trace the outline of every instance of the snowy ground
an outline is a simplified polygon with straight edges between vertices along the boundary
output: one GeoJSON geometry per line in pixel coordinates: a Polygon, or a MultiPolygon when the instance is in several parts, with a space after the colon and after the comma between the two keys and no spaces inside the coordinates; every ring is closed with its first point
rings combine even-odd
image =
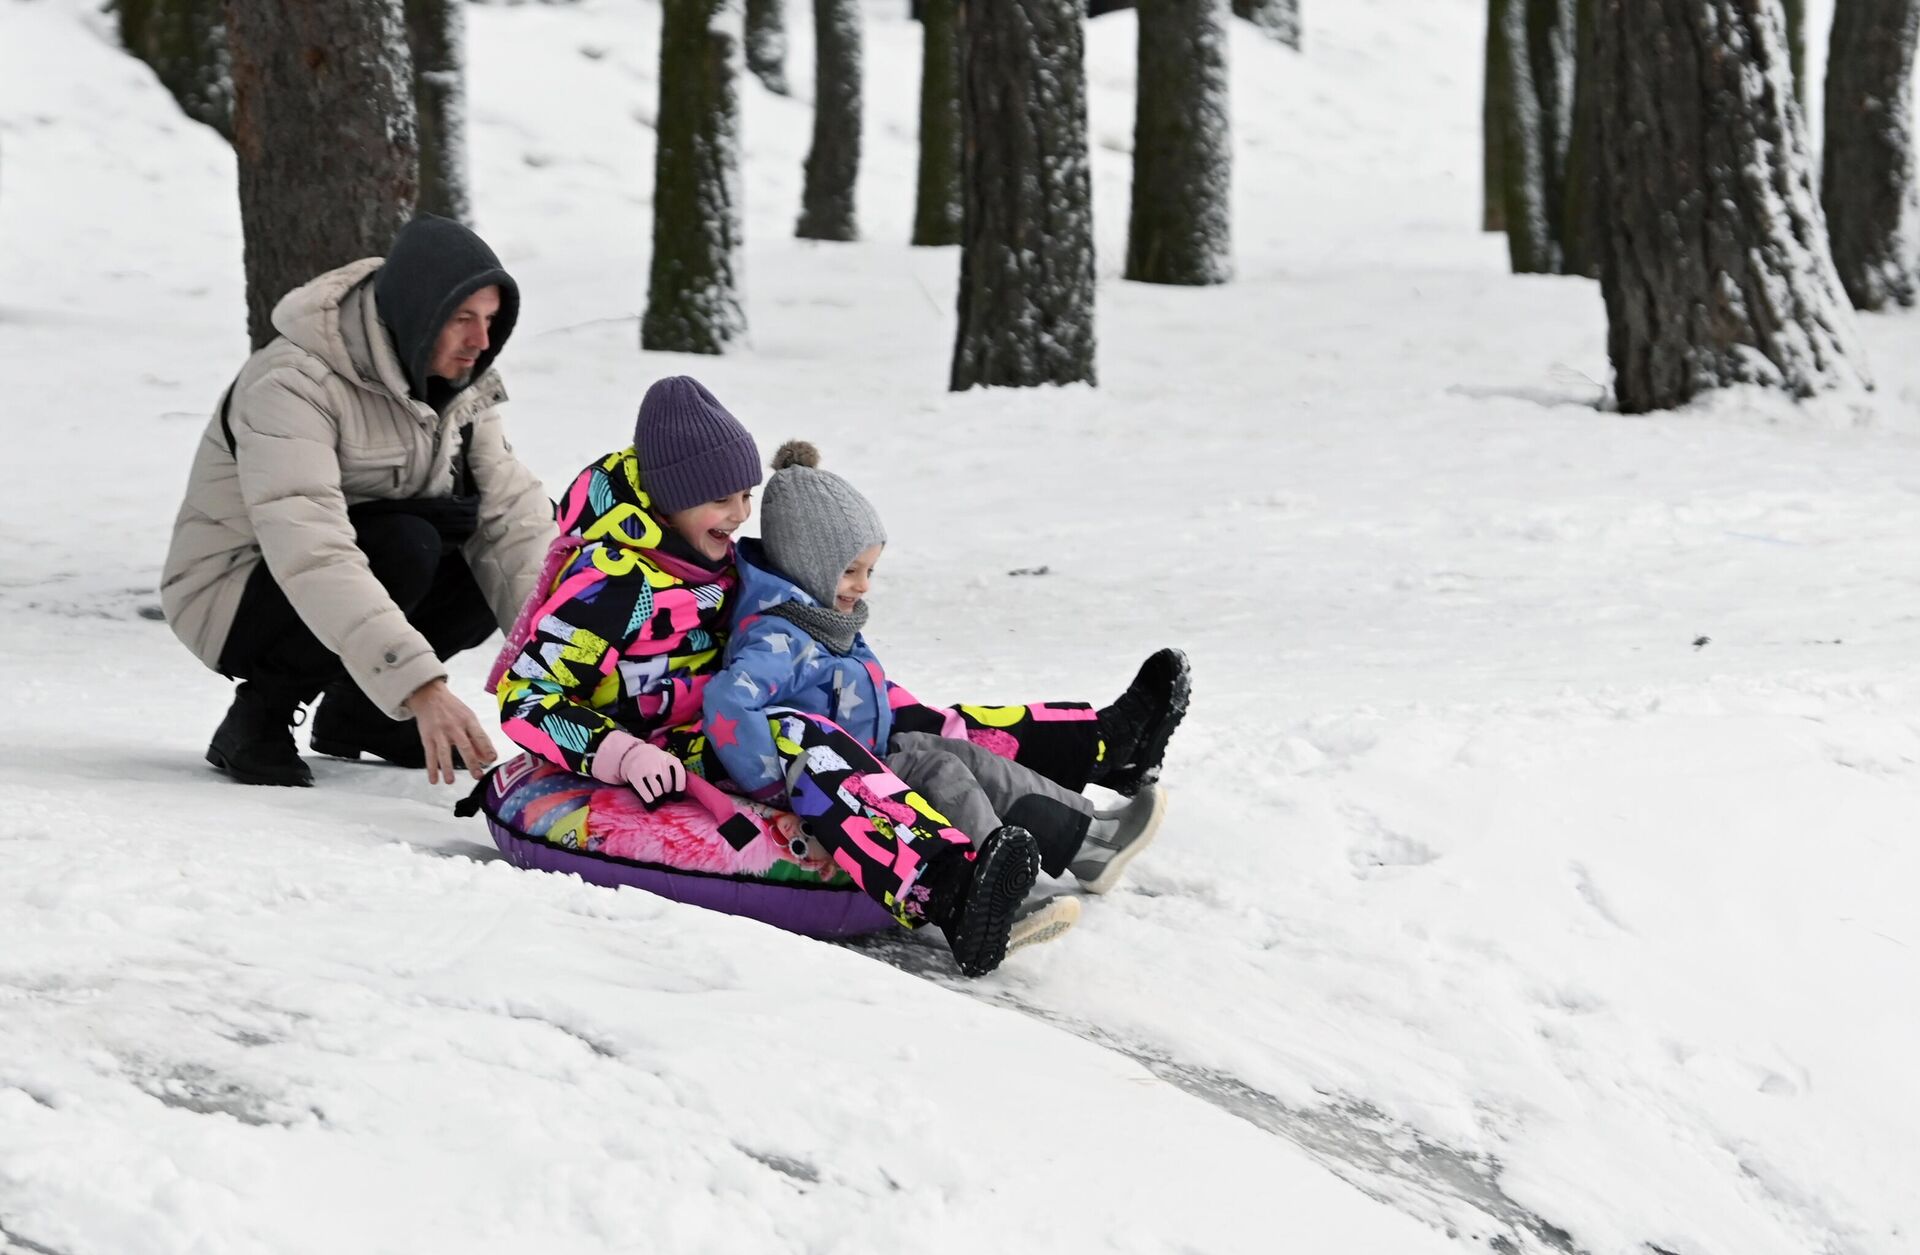
{"type": "MultiPolygon", "coordinates": [[[[641,354],[658,9],[627,0],[472,11],[473,166],[481,227],[523,283],[526,314],[504,360],[518,445],[552,485],[622,436],[653,377],[695,370],[770,443],[804,434],[878,499],[893,534],[871,632],[894,672],[931,698],[1109,697],[1152,646],[1188,647],[1199,694],[1169,763],[1176,808],[1161,843],[1071,936],[971,985],[950,979],[935,947],[896,940],[838,949],[642,896],[509,869],[420,777],[318,760],[319,788],[298,795],[225,786],[199,758],[226,696],[155,620],[154,581],[194,438],[245,350],[232,156],[110,45],[92,0],[0,0],[0,593],[7,685],[0,739],[0,1248],[68,1254],[275,1251],[1475,1250],[1872,1255],[1912,1250],[1920,1223],[1915,809],[1920,809],[1920,322],[1895,316],[1864,325],[1879,391],[1806,407],[1736,395],[1695,413],[1626,420],[1589,409],[1606,371],[1598,292],[1585,281],[1512,278],[1478,223],[1479,0],[1330,0],[1309,6],[1305,58],[1235,31],[1237,283],[1209,292],[1121,284],[1130,134],[1131,16],[1100,18],[1089,34],[1101,265],[1099,390],[947,395],[955,252],[909,249],[918,37],[893,2],[871,6],[861,245],[792,241],[809,110],[746,86],[749,345],[720,362],[641,354]]],[[[807,13],[793,4],[795,83],[806,85],[807,13]]],[[[457,677],[479,707],[484,657],[457,677]]]]}

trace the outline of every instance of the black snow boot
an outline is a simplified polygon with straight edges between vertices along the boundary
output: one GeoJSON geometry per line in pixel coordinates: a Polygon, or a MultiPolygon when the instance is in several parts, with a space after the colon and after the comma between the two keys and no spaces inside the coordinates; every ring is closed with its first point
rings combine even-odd
{"type": "Polygon", "coordinates": [[[1191,693],[1190,665],[1183,651],[1170,648],[1156,651],[1143,664],[1131,685],[1113,704],[1098,711],[1098,727],[1106,750],[1092,782],[1129,796],[1157,780],[1168,743],[1186,713],[1191,693]]]}
{"type": "Polygon", "coordinates": [[[300,694],[266,689],[248,681],[238,685],[233,702],[210,742],[205,758],[239,784],[307,787],[313,784],[311,770],[299,755],[291,729],[304,718],[300,694]]]}
{"type": "Polygon", "coordinates": [[[1039,852],[1032,836],[1023,829],[1009,825],[995,830],[980,846],[971,866],[971,874],[935,921],[941,926],[962,974],[973,978],[995,971],[1007,953],[1010,934],[1021,906],[1039,874],[1039,852]]]}
{"type": "MultiPolygon", "coordinates": [[[[350,678],[340,678],[327,687],[314,711],[309,744],[314,752],[345,759],[358,759],[364,753],[398,767],[425,769],[425,754],[415,722],[390,719],[368,699],[350,678]]],[[[463,766],[456,751],[455,767],[463,766]]]]}

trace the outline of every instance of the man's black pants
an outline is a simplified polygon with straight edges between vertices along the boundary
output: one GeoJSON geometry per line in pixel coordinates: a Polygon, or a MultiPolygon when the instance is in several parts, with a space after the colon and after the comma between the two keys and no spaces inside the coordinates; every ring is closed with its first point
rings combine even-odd
{"type": "MultiPolygon", "coordinates": [[[[373,574],[407,618],[443,660],[484,643],[496,630],[496,621],[457,543],[424,515],[406,512],[403,503],[377,502],[371,508],[349,507],[358,547],[366,556],[373,574]]],[[[220,671],[231,677],[246,680],[260,688],[305,702],[346,675],[344,664],[312,634],[262,562],[251,575],[220,658],[220,671]]]]}

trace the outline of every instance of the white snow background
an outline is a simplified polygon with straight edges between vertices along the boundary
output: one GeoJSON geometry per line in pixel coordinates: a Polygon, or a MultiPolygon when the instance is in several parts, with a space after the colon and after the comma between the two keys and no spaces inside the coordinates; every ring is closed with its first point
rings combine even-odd
{"type": "MultiPolygon", "coordinates": [[[[1503,239],[1479,234],[1480,0],[1321,0],[1307,5],[1304,57],[1234,26],[1236,282],[1207,291],[1123,284],[1134,23],[1124,12],[1091,23],[1089,45],[1099,265],[1100,388],[946,393],[957,252],[910,249],[919,47],[902,0],[869,3],[860,244],[794,241],[812,54],[807,5],[788,3],[795,101],[743,80],[749,342],[724,360],[641,355],[659,17],[649,0],[473,8],[470,97],[476,223],[523,285],[524,317],[502,360],[516,444],[551,487],[626,438],[645,385],[680,370],[704,378],[768,447],[804,435],[875,498],[892,532],[869,632],[894,674],[928,699],[1110,698],[1156,645],[1190,650],[1197,698],[1167,764],[1174,809],[1160,842],[1069,936],[966,984],[931,940],[834,947],[645,896],[512,869],[420,774],[316,758],[313,791],[234,788],[200,759],[228,695],[157,623],[154,583],[195,440],[246,349],[233,156],[178,111],[89,0],[0,0],[0,1249],[79,1255],[254,1252],[1545,1251],[1872,1255],[1915,1250],[1920,1223],[1920,921],[1920,415],[1913,315],[1862,320],[1878,391],[1805,405],[1739,392],[1686,412],[1630,419],[1592,409],[1608,368],[1596,285],[1506,274],[1503,239]]],[[[458,661],[456,684],[483,713],[484,649],[458,661]]],[[[1831,6],[1813,5],[1814,66],[1831,6]]]]}

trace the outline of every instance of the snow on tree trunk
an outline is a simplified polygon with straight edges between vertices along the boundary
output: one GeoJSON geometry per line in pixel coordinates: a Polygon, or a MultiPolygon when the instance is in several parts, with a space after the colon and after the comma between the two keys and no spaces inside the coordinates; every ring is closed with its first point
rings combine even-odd
{"type": "Polygon", "coordinates": [[[1840,278],[1855,308],[1871,310],[1913,305],[1920,296],[1920,192],[1916,192],[1913,120],[1913,74],[1917,35],[1920,31],[1920,0],[1842,0],[1835,9],[1826,80],[1826,130],[1821,195],[1840,278]]]}
{"type": "Polygon", "coordinates": [[[857,240],[855,193],[861,149],[862,102],[861,97],[862,56],[859,0],[815,0],[816,54],[814,126],[811,147],[805,162],[802,208],[795,232],[799,238],[833,241],[857,240]]]}
{"type": "Polygon", "coordinates": [[[1562,220],[1563,272],[1590,278],[1599,278],[1599,210],[1602,196],[1594,156],[1595,135],[1598,122],[1595,76],[1592,71],[1594,0],[1576,0],[1576,48],[1571,129],[1565,165],[1565,202],[1562,220]]]}
{"type": "Polygon", "coordinates": [[[1501,0],[1497,8],[1510,85],[1503,156],[1505,218],[1514,273],[1559,273],[1563,267],[1565,168],[1572,116],[1575,39],[1575,0],[1501,0]]]}
{"type": "Polygon", "coordinates": [[[770,91],[782,95],[791,94],[785,70],[787,39],[784,25],[783,0],[745,0],[745,40],[747,69],[770,91]]]}
{"type": "MultiPolygon", "coordinates": [[[[1808,90],[1805,72],[1805,0],[1782,0],[1794,93],[1804,108],[1808,90]]],[[[1845,8],[1853,0],[1839,0],[1838,7],[1845,8]]]]}
{"type": "Polygon", "coordinates": [[[1511,66],[1507,46],[1504,13],[1508,0],[1488,0],[1483,93],[1483,231],[1506,231],[1506,151],[1508,116],[1513,106],[1511,66]]]}
{"type": "Polygon", "coordinates": [[[642,322],[642,347],[647,350],[718,354],[745,331],[745,317],[737,286],[738,254],[742,238],[738,148],[739,108],[735,84],[737,41],[716,23],[727,7],[725,0],[664,0],[657,127],[652,255],[647,306],[642,322]]]}
{"type": "Polygon", "coordinates": [[[415,213],[419,160],[406,29],[400,0],[228,0],[226,12],[234,92],[233,126],[245,251],[249,333],[256,348],[274,337],[270,310],[285,293],[328,270],[360,258],[384,255],[395,233],[415,213]]]}
{"type": "Polygon", "coordinates": [[[1631,414],[1679,406],[1706,389],[1740,383],[1777,386],[1802,397],[1832,386],[1864,383],[1853,320],[1828,250],[1826,225],[1812,186],[1811,163],[1800,111],[1795,103],[1778,0],[1597,0],[1593,35],[1599,122],[1595,148],[1603,188],[1602,283],[1619,408],[1631,414]]]}
{"type": "Polygon", "coordinates": [[[1081,0],[962,0],[963,242],[958,300],[958,328],[950,385],[955,392],[978,386],[1034,386],[1051,383],[1095,382],[1094,265],[1083,22],[1081,0]]]}
{"type": "Polygon", "coordinates": [[[404,0],[413,70],[413,89],[420,141],[420,210],[465,222],[472,220],[467,184],[465,119],[464,0],[404,0]]]}
{"type": "Polygon", "coordinates": [[[228,139],[232,138],[232,89],[223,0],[117,0],[120,37],[124,47],[149,65],[187,116],[213,127],[228,139]]]}
{"type": "Polygon", "coordinates": [[[1300,0],[1232,0],[1232,10],[1235,16],[1247,20],[1269,36],[1297,50],[1302,47],[1302,25],[1300,13],[1300,0]]]}
{"type": "Polygon", "coordinates": [[[959,94],[960,50],[957,22],[958,0],[924,0],[919,13],[923,28],[923,67],[920,102],[918,182],[912,244],[930,246],[960,243],[961,201],[960,187],[961,137],[959,94]]]}
{"type": "Polygon", "coordinates": [[[1230,189],[1232,161],[1224,4],[1219,0],[1139,0],[1136,107],[1131,214],[1125,277],[1131,280],[1167,284],[1202,285],[1222,283],[1231,277],[1230,189]]]}

